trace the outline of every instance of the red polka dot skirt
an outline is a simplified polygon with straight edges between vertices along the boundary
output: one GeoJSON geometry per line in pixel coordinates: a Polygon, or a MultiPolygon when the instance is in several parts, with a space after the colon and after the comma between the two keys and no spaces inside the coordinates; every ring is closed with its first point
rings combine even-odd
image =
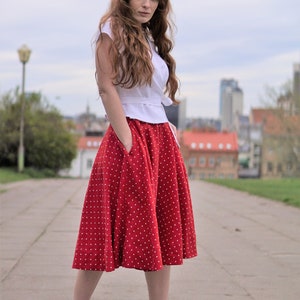
{"type": "Polygon", "coordinates": [[[119,267],[133,268],[148,271],[160,270],[163,265],[177,265],[182,264],[184,258],[190,258],[197,255],[196,240],[191,200],[186,172],[180,152],[168,123],[158,124],[150,124],[136,120],[128,119],[133,138],[133,146],[129,154],[118,139],[111,127],[107,130],[94,162],[85,198],[73,264],[73,268],[84,270],[91,270],[112,271],[119,267]]]}

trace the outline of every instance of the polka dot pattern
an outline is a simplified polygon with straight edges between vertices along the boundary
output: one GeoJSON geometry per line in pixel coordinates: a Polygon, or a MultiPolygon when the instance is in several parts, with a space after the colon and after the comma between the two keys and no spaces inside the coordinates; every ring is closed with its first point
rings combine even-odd
{"type": "Polygon", "coordinates": [[[156,124],[150,124],[136,120],[128,119],[133,138],[133,146],[129,154],[118,139],[111,127],[107,130],[94,162],[85,198],[73,264],[73,268],[87,270],[113,271],[120,266],[148,271],[160,270],[163,265],[177,265],[182,264],[184,258],[190,258],[197,255],[196,240],[191,200],[186,172],[181,155],[168,123],[156,124]]]}

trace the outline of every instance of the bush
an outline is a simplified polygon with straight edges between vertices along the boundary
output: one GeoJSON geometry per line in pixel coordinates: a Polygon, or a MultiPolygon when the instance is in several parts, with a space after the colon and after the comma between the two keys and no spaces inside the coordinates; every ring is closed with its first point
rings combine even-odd
{"type": "Polygon", "coordinates": [[[32,178],[38,179],[39,178],[52,178],[57,177],[56,173],[53,170],[49,169],[41,169],[41,170],[33,168],[25,168],[23,173],[26,174],[32,178]]]}

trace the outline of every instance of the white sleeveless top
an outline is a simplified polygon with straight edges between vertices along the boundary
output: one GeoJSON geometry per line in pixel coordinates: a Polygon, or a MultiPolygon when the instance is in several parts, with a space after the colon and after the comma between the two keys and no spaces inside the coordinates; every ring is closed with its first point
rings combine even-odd
{"type": "MultiPolygon", "coordinates": [[[[156,51],[154,43],[155,42],[149,41],[152,55],[152,62],[154,69],[151,85],[139,85],[129,89],[124,88],[117,85],[116,87],[126,116],[133,119],[137,119],[149,123],[153,123],[155,124],[169,122],[162,104],[168,106],[173,104],[172,100],[163,93],[168,79],[169,73],[166,63],[159,55],[156,51]]],[[[103,25],[100,32],[105,33],[112,39],[113,39],[109,21],[103,25]]]]}

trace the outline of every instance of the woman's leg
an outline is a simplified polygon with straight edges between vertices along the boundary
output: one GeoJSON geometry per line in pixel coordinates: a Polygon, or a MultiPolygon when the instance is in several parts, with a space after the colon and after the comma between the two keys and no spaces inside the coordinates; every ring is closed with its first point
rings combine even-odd
{"type": "Polygon", "coordinates": [[[103,273],[102,271],[89,271],[79,270],[78,272],[74,290],[74,300],[90,300],[91,297],[99,281],[99,280],[103,273]]]}
{"type": "Polygon", "coordinates": [[[162,270],[150,272],[145,272],[145,275],[147,283],[149,295],[149,300],[167,300],[168,298],[169,287],[170,279],[170,266],[164,266],[162,270]]]}

